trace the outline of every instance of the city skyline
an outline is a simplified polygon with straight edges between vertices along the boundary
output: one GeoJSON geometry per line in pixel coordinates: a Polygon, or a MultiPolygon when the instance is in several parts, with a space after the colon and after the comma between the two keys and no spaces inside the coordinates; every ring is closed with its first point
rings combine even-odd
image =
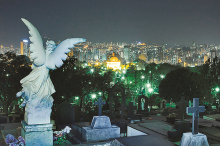
{"type": "Polygon", "coordinates": [[[24,18],[30,21],[39,31],[42,37],[46,36],[57,42],[72,37],[79,37],[86,38],[88,42],[98,42],[115,43],[120,42],[133,43],[137,41],[148,43],[168,44],[170,45],[181,44],[191,45],[194,41],[198,44],[219,44],[220,32],[219,26],[220,22],[218,15],[220,12],[219,6],[220,2],[211,0],[209,1],[191,1],[187,0],[183,1],[174,1],[168,0],[164,1],[160,0],[154,1],[143,0],[127,1],[123,0],[119,1],[113,0],[109,1],[93,0],[95,1],[77,0],[72,1],[68,0],[64,1],[52,0],[45,1],[41,0],[35,1],[32,0],[28,1],[20,0],[22,1],[2,0],[0,3],[0,45],[19,47],[21,40],[29,38],[28,30],[20,19],[24,18]]]}

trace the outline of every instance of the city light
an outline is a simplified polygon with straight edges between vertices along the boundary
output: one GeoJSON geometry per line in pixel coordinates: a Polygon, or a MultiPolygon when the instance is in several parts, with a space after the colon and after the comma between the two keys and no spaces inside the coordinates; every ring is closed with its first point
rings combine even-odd
{"type": "Polygon", "coordinates": [[[80,98],[77,96],[74,98],[77,100],[80,98]]]}
{"type": "Polygon", "coordinates": [[[219,90],[219,87],[217,87],[215,88],[216,92],[219,92],[220,88],[219,90]]]}
{"type": "Polygon", "coordinates": [[[142,75],[141,78],[142,79],[144,79],[146,77],[142,75]]]}
{"type": "Polygon", "coordinates": [[[125,78],[126,77],[122,77],[123,81],[125,78]]]}
{"type": "Polygon", "coordinates": [[[23,42],[28,43],[28,40],[23,40],[23,42]]]}
{"type": "Polygon", "coordinates": [[[91,69],[92,74],[94,71],[94,69],[91,69]]]}
{"type": "Polygon", "coordinates": [[[147,83],[147,86],[148,88],[151,87],[151,84],[147,83]]]}

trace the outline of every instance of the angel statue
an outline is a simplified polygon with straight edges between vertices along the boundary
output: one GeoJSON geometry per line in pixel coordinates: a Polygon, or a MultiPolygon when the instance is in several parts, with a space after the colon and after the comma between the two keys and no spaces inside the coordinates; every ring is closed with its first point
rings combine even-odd
{"type": "Polygon", "coordinates": [[[28,28],[29,30],[31,44],[30,45],[30,53],[31,51],[30,57],[33,61],[32,70],[29,75],[28,75],[19,82],[22,84],[22,90],[15,95],[18,97],[22,96],[24,102],[20,105],[23,107],[25,106],[25,114],[24,119],[27,124],[41,124],[50,123],[50,119],[51,109],[53,102],[52,94],[55,93],[54,87],[49,75],[49,69],[53,70],[62,66],[63,62],[67,57],[66,53],[70,52],[70,48],[74,47],[74,45],[81,42],[85,42],[86,40],[82,38],[75,38],[67,39],[62,42],[56,46],[55,42],[51,40],[46,42],[46,51],[44,48],[42,39],[37,29],[27,20],[22,18],[22,20],[28,28]]]}

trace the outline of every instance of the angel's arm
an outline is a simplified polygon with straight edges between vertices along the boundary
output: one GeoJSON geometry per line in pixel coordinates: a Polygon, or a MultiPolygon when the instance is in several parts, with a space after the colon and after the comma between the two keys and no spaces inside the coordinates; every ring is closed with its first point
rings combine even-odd
{"type": "Polygon", "coordinates": [[[31,51],[30,58],[32,59],[35,66],[40,66],[44,64],[45,64],[46,60],[46,56],[45,51],[43,47],[43,42],[39,32],[38,31],[30,22],[23,18],[22,17],[22,21],[26,24],[25,25],[28,27],[30,36],[30,40],[32,43],[30,45],[30,53],[31,51]]]}
{"type": "Polygon", "coordinates": [[[72,39],[67,39],[60,43],[52,53],[50,54],[49,55],[46,60],[46,66],[51,69],[53,69],[53,70],[62,66],[64,60],[65,61],[67,57],[67,55],[65,53],[71,52],[70,51],[69,47],[70,48],[74,47],[74,45],[81,42],[85,42],[86,40],[82,38],[70,38],[72,39]]]}

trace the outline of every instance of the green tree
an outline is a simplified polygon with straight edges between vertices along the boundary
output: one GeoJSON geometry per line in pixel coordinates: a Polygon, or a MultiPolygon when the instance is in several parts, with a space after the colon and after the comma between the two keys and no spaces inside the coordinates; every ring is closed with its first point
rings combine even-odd
{"type": "Polygon", "coordinates": [[[20,80],[29,74],[31,70],[30,64],[31,64],[29,59],[27,56],[19,55],[21,56],[16,56],[16,54],[11,52],[8,52],[4,54],[0,54],[0,100],[4,105],[4,112],[8,113],[8,108],[13,101],[17,103],[20,98],[18,98],[16,97],[16,93],[21,90],[21,87],[20,80]]]}
{"type": "Polygon", "coordinates": [[[209,85],[207,84],[207,80],[200,74],[193,72],[192,72],[188,69],[183,68],[179,68],[177,69],[172,71],[166,75],[166,76],[161,82],[159,86],[159,93],[160,97],[165,99],[168,100],[172,99],[175,102],[179,101],[181,98],[181,96],[185,96],[186,100],[191,100],[194,98],[199,98],[203,100],[205,96],[206,98],[210,98],[209,85]]]}

